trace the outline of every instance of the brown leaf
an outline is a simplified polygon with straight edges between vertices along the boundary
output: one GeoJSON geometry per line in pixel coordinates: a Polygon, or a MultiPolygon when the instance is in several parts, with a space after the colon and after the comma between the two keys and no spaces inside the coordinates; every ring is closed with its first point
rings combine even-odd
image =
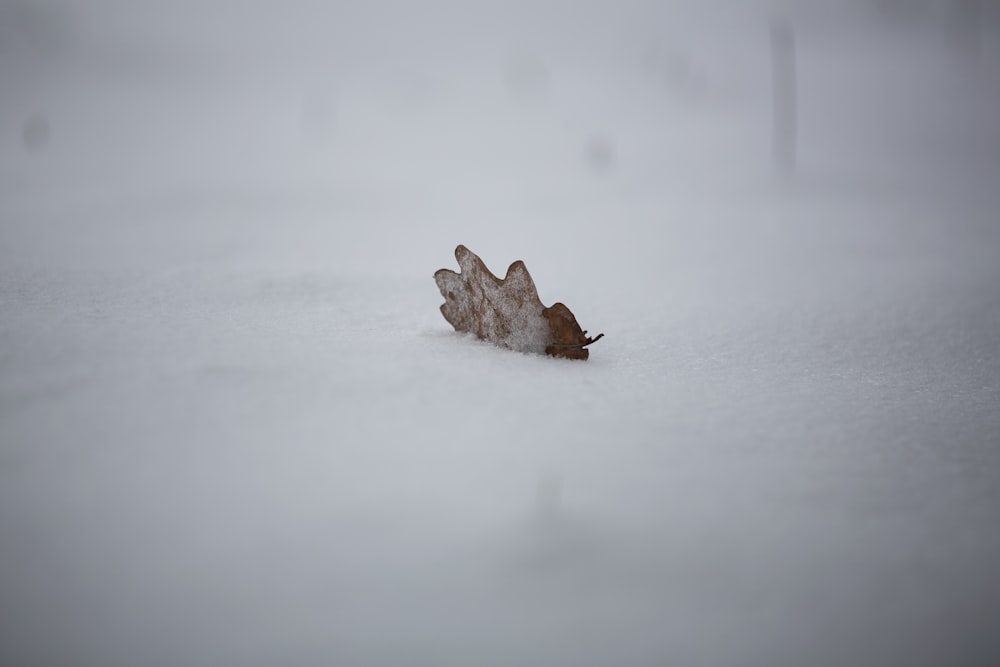
{"type": "Polygon", "coordinates": [[[580,327],[571,311],[560,302],[546,308],[540,301],[534,283],[523,262],[517,261],[511,264],[504,279],[494,276],[480,258],[460,244],[454,252],[462,272],[456,273],[447,269],[440,269],[433,275],[445,302],[440,308],[444,317],[459,332],[473,333],[479,338],[516,351],[540,353],[574,359],[586,359],[590,356],[586,346],[601,338],[603,333],[591,339],[580,327]]]}

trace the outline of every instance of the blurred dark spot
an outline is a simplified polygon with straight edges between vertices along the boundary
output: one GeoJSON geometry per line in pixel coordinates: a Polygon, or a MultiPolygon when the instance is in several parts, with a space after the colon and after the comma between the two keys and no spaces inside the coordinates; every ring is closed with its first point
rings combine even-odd
{"type": "Polygon", "coordinates": [[[533,56],[521,56],[508,62],[504,69],[503,79],[509,93],[515,98],[531,100],[544,98],[548,93],[551,84],[549,72],[543,60],[533,56]]]}
{"type": "Polygon", "coordinates": [[[644,51],[641,58],[643,68],[648,76],[660,85],[665,86],[670,92],[679,96],[689,96],[698,92],[702,84],[699,73],[687,51],[677,46],[656,44],[650,44],[644,51]]]}
{"type": "Polygon", "coordinates": [[[585,155],[587,161],[592,168],[597,171],[601,171],[606,170],[612,167],[615,159],[615,149],[612,140],[608,137],[598,134],[591,136],[586,145],[585,155]]]}
{"type": "Polygon", "coordinates": [[[553,517],[559,513],[562,487],[562,479],[557,475],[551,473],[540,476],[536,493],[536,511],[539,517],[553,517]]]}
{"type": "Polygon", "coordinates": [[[36,113],[29,117],[24,123],[22,127],[22,138],[23,144],[26,150],[31,153],[37,153],[43,150],[47,146],[50,136],[50,130],[49,123],[46,117],[40,113],[36,113]]]}
{"type": "Polygon", "coordinates": [[[304,138],[315,140],[323,140],[333,135],[337,122],[337,97],[332,91],[322,90],[308,92],[303,99],[300,112],[300,130],[304,138]]]}

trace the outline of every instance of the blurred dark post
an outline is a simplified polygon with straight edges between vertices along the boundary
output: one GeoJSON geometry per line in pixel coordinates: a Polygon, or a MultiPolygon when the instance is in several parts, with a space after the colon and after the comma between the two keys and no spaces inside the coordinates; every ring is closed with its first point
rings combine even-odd
{"type": "Polygon", "coordinates": [[[981,0],[956,0],[953,12],[951,31],[951,37],[956,47],[963,56],[974,65],[978,65],[981,58],[982,48],[981,24],[983,12],[981,0]]]}
{"type": "Polygon", "coordinates": [[[796,154],[797,118],[796,62],[794,33],[792,27],[786,22],[778,19],[771,21],[770,34],[772,65],[773,107],[773,156],[777,170],[783,175],[787,176],[792,174],[795,168],[796,154]]]}

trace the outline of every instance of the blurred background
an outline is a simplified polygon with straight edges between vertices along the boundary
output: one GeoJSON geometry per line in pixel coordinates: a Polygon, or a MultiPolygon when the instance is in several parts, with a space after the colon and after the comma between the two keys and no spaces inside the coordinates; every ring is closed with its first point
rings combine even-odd
{"type": "Polygon", "coordinates": [[[0,0],[0,663],[15,665],[469,665],[887,665],[995,665],[1000,658],[1000,214],[1000,7],[987,0],[466,1],[0,0]],[[441,316],[433,277],[462,242],[498,273],[524,259],[545,303],[566,302],[586,330],[607,333],[584,364],[515,354],[457,336],[441,316]]]}

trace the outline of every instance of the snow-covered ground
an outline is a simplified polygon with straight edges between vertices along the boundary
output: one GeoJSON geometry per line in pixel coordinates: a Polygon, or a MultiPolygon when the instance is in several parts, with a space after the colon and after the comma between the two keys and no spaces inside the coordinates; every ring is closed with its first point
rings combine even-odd
{"type": "Polygon", "coordinates": [[[975,49],[938,13],[888,18],[864,4],[774,3],[795,27],[798,51],[798,161],[791,179],[772,169],[769,15],[758,3],[402,3],[74,2],[0,2],[0,458],[0,663],[7,665],[992,665],[1000,661],[1000,75],[995,16],[984,16],[975,49]],[[585,329],[606,334],[583,363],[507,352],[454,333],[441,316],[433,276],[462,242],[498,273],[523,258],[545,303],[566,302],[585,329]]]}

